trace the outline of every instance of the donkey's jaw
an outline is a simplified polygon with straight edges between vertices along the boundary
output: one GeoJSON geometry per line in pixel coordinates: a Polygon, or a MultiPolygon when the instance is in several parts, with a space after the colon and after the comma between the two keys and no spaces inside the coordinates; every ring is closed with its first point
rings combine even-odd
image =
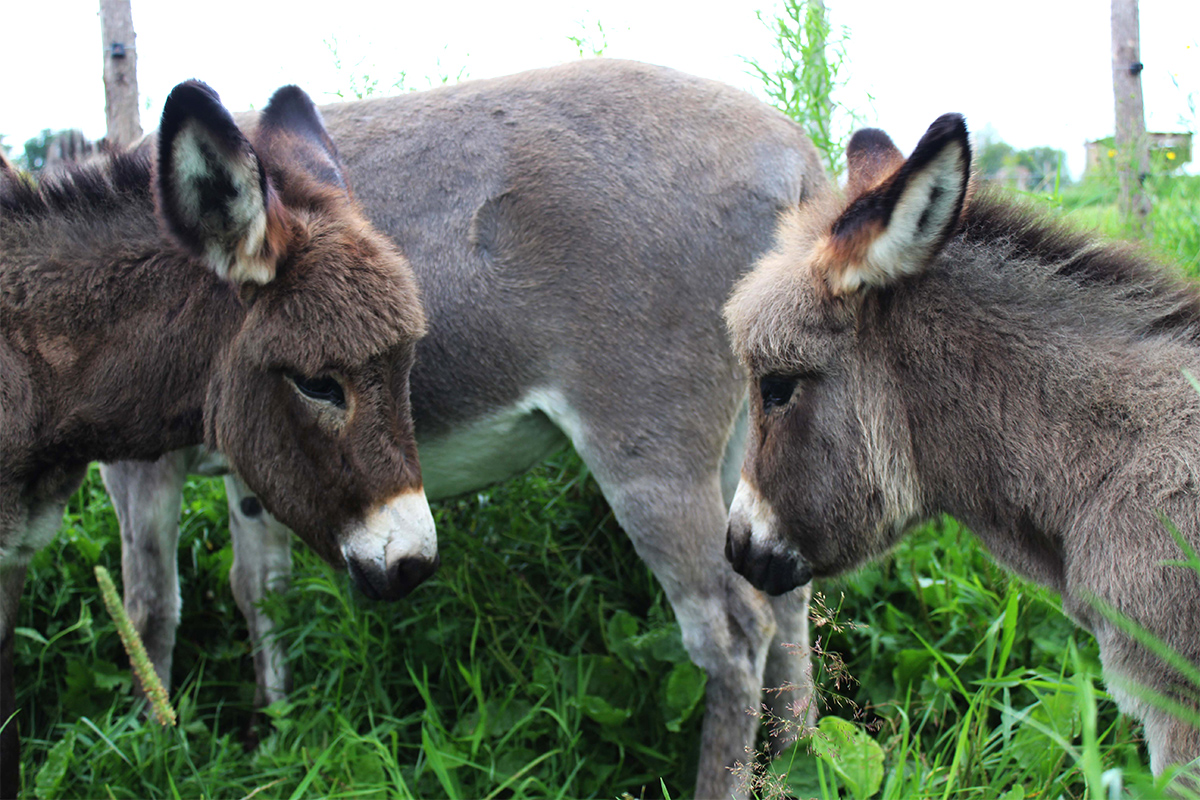
{"type": "Polygon", "coordinates": [[[352,579],[364,594],[374,600],[397,600],[404,597],[436,570],[440,563],[434,521],[423,488],[417,488],[397,495],[369,514],[363,523],[347,535],[341,549],[352,579]]]}
{"type": "Polygon", "coordinates": [[[798,554],[780,541],[776,516],[770,505],[744,476],[739,484],[731,506],[724,554],[735,570],[757,588],[771,595],[783,594],[807,583],[813,578],[811,569],[798,554]]]}

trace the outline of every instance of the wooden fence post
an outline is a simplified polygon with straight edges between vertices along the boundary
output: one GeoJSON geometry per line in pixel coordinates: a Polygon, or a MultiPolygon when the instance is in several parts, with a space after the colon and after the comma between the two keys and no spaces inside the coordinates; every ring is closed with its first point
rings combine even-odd
{"type": "Polygon", "coordinates": [[[1142,184],[1149,171],[1148,142],[1145,129],[1141,73],[1143,66],[1140,55],[1138,5],[1138,0],[1112,0],[1111,9],[1113,82],[1115,103],[1115,145],[1120,186],[1119,208],[1123,218],[1144,233],[1151,204],[1142,184]]]}
{"type": "Polygon", "coordinates": [[[106,140],[109,147],[124,148],[138,141],[142,135],[139,110],[136,65],[137,55],[130,0],[100,0],[101,31],[104,63],[103,70],[107,132],[106,140]]]}

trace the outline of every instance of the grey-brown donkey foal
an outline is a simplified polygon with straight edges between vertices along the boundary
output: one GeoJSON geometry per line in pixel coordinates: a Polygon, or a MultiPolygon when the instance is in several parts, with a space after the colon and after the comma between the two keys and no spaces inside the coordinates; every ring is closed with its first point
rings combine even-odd
{"type": "MultiPolygon", "coordinates": [[[[743,451],[745,376],[728,346],[719,311],[733,284],[770,245],[778,216],[827,186],[815,152],[796,126],[745,93],[662,68],[603,59],[413,94],[321,109],[362,205],[375,224],[394,237],[416,270],[429,325],[412,372],[412,402],[426,490],[432,498],[463,493],[518,473],[570,441],[594,473],[618,520],[669,594],[691,656],[709,675],[697,793],[701,797],[727,797],[736,789],[729,768],[755,739],[760,686],[806,681],[805,660],[782,648],[782,643],[806,644],[806,589],[771,601],[734,573],[722,557],[726,513],[743,451]]],[[[126,599],[162,672],[168,671],[178,613],[175,553],[180,483],[193,456],[181,455],[154,465],[123,465],[106,470],[125,534],[126,599]]],[[[253,606],[273,581],[285,579],[290,567],[287,532],[273,527],[244,489],[231,482],[235,595],[259,637],[270,623],[253,606]]],[[[278,645],[268,639],[257,644],[261,700],[281,696],[284,680],[278,645]]]]}
{"type": "Polygon", "coordinates": [[[1121,709],[1144,722],[1154,772],[1200,757],[1198,730],[1146,700],[1142,686],[1195,710],[1197,690],[1101,611],[1096,600],[1137,622],[1192,664],[1200,664],[1200,580],[1192,569],[1170,564],[1184,556],[1160,515],[1173,523],[1193,549],[1200,545],[1200,398],[1182,371],[1200,375],[1200,293],[1126,248],[1069,230],[993,195],[981,193],[967,202],[970,153],[963,118],[949,114],[934,123],[906,161],[881,131],[861,131],[850,141],[848,201],[794,212],[781,227],[779,246],[739,285],[726,310],[737,350],[753,374],[751,443],[729,525],[729,558],[756,585],[777,592],[853,567],[891,547],[912,523],[946,511],[965,521],[1001,563],[1061,593],[1064,609],[1097,636],[1106,680],[1121,709]]]}
{"type": "Polygon", "coordinates": [[[349,565],[359,580],[381,595],[436,563],[433,521],[422,492],[407,391],[408,372],[424,322],[411,270],[390,241],[373,230],[336,176],[333,153],[309,98],[293,86],[275,93],[249,140],[206,85],[191,81],[174,88],[164,106],[155,165],[144,154],[126,154],[71,171],[36,188],[0,159],[0,726],[0,796],[13,797],[19,789],[19,758],[12,658],[16,612],[30,558],[58,529],[66,502],[91,460],[157,457],[201,441],[225,455],[265,504],[333,565],[349,565]]]}

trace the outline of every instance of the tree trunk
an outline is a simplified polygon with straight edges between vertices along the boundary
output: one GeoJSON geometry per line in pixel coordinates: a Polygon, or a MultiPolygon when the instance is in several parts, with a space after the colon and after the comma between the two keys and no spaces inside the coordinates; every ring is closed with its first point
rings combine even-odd
{"type": "Polygon", "coordinates": [[[130,0],[100,0],[101,31],[104,63],[103,72],[107,128],[106,143],[111,147],[119,149],[130,146],[142,137],[142,129],[140,123],[136,69],[136,48],[130,0]]]}
{"type": "Polygon", "coordinates": [[[1117,166],[1120,179],[1120,210],[1124,219],[1144,233],[1146,220],[1150,210],[1150,200],[1141,184],[1149,171],[1148,141],[1146,136],[1141,78],[1142,65],[1140,56],[1138,6],[1137,0],[1112,0],[1111,7],[1113,81],[1115,104],[1115,147],[1117,151],[1117,166]]]}

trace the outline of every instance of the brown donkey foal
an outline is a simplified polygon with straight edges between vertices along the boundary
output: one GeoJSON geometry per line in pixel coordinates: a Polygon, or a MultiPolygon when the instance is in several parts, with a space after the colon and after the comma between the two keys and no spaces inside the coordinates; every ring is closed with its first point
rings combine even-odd
{"type": "Polygon", "coordinates": [[[1200,399],[1181,370],[1200,374],[1200,297],[1194,289],[1129,250],[1067,229],[984,191],[967,201],[971,157],[963,118],[948,114],[933,123],[907,162],[882,131],[862,130],[850,141],[848,201],[819,210],[802,206],[781,223],[777,248],[738,286],[725,311],[737,352],[752,372],[750,445],[729,521],[726,556],[754,585],[774,593],[852,568],[886,551],[915,523],[946,511],[968,524],[1002,564],[1061,593],[1065,611],[1096,635],[1109,688],[1123,710],[1144,722],[1154,772],[1200,756],[1198,731],[1145,700],[1141,686],[1196,708],[1196,689],[1098,610],[1097,600],[1141,625],[1193,664],[1200,664],[1200,584],[1193,570],[1166,563],[1184,556],[1161,517],[1171,520],[1191,547],[1200,547],[1200,399]]]}
{"type": "Polygon", "coordinates": [[[367,595],[397,598],[437,564],[433,522],[423,494],[408,402],[408,366],[425,325],[411,270],[394,246],[370,227],[346,189],[337,158],[310,99],[295,86],[279,90],[267,105],[251,145],[208,86],[192,81],[175,87],[163,108],[156,170],[144,154],[121,154],[37,188],[0,163],[0,715],[0,795],[11,798],[20,788],[12,661],[16,611],[29,559],[57,532],[66,502],[92,460],[149,459],[201,441],[220,451],[270,509],[334,565],[346,565],[367,595]]]}

